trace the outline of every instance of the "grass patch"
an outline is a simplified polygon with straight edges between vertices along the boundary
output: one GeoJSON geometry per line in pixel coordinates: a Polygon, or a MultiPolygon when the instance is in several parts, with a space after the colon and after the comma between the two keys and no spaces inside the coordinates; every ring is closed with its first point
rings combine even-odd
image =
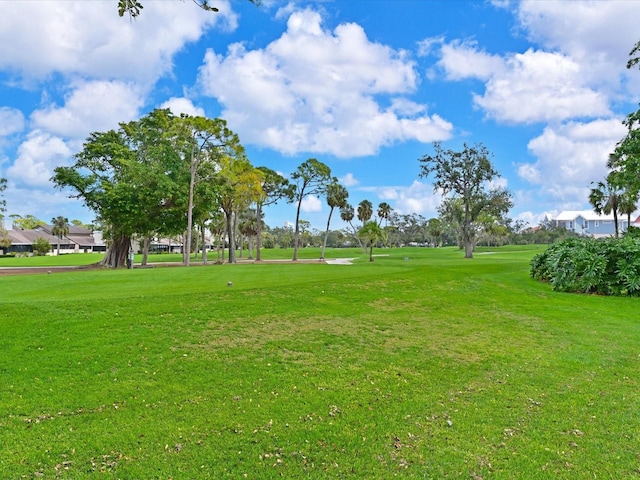
{"type": "Polygon", "coordinates": [[[560,294],[527,277],[533,249],[495,248],[468,261],[455,249],[392,249],[371,263],[360,253],[354,265],[299,264],[223,265],[206,267],[77,272],[0,278],[0,378],[4,387],[0,394],[0,478],[87,478],[100,471],[114,478],[389,478],[633,478],[638,476],[638,383],[640,328],[634,321],[638,299],[560,294]]]}

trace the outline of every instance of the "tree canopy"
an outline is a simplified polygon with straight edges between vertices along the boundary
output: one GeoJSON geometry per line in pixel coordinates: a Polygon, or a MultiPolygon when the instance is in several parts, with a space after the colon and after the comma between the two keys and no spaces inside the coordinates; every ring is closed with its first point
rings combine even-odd
{"type": "Polygon", "coordinates": [[[263,166],[257,168],[262,174],[262,194],[256,203],[257,237],[257,244],[256,249],[257,251],[256,260],[261,262],[262,230],[262,211],[264,206],[271,205],[276,203],[281,200],[292,201],[295,194],[295,186],[289,183],[287,179],[275,171],[267,167],[263,166]]]}
{"type": "Polygon", "coordinates": [[[347,189],[336,180],[335,180],[327,185],[326,194],[326,200],[329,207],[330,208],[324,237],[320,256],[320,260],[324,259],[324,255],[328,238],[331,219],[335,207],[339,209],[347,205],[347,201],[349,194],[347,189]]]}
{"type": "Polygon", "coordinates": [[[223,120],[183,116],[177,118],[168,110],[157,109],[137,121],[121,124],[119,129],[106,132],[94,132],[87,139],[82,150],[74,156],[75,162],[72,166],[56,168],[52,179],[56,187],[70,189],[74,192],[71,196],[82,200],[87,207],[95,212],[110,246],[102,263],[111,267],[123,267],[134,235],[146,238],[152,235],[171,236],[185,232],[193,209],[199,219],[207,218],[218,207],[217,198],[211,191],[213,178],[207,183],[210,188],[197,188],[196,179],[214,176],[221,155],[244,154],[236,135],[227,129],[223,120]]]}
{"type": "Polygon", "coordinates": [[[500,187],[492,187],[491,182],[500,176],[490,161],[490,151],[482,144],[469,145],[465,143],[461,152],[443,148],[438,141],[434,145],[435,155],[425,155],[419,159],[422,177],[434,176],[434,191],[441,191],[445,198],[445,202],[454,200],[459,202],[461,210],[459,229],[460,237],[465,249],[465,258],[472,258],[477,235],[477,220],[482,213],[489,213],[500,216],[506,214],[512,206],[511,194],[506,190],[500,187]]]}
{"type": "Polygon", "coordinates": [[[295,187],[295,191],[293,199],[297,204],[296,218],[294,236],[294,246],[293,261],[297,261],[299,244],[300,228],[300,213],[303,199],[311,195],[324,195],[328,184],[332,181],[331,170],[327,165],[314,158],[310,158],[301,164],[291,176],[295,187]]]}

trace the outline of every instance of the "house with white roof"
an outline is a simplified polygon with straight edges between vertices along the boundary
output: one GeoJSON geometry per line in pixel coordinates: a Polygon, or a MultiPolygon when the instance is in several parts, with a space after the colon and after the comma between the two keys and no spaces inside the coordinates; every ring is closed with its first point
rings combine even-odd
{"type": "MultiPolygon", "coordinates": [[[[570,231],[583,235],[597,238],[615,236],[615,224],[613,214],[599,214],[591,210],[584,210],[580,211],[563,211],[551,221],[557,226],[563,227],[570,231]]],[[[628,219],[626,215],[618,214],[618,225],[619,233],[621,234],[628,229],[628,219]]]]}

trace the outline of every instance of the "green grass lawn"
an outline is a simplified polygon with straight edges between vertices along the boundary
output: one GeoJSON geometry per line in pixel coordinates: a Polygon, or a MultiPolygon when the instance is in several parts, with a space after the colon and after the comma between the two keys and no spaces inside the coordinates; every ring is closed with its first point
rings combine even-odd
{"type": "Polygon", "coordinates": [[[512,247],[480,250],[473,260],[465,260],[457,249],[379,249],[374,262],[355,250],[344,256],[358,257],[353,265],[329,265],[318,263],[213,265],[201,267],[86,271],[0,278],[0,478],[253,478],[514,478],[640,478],[640,332],[638,299],[561,294],[529,278],[529,261],[536,249],[512,247]]]}

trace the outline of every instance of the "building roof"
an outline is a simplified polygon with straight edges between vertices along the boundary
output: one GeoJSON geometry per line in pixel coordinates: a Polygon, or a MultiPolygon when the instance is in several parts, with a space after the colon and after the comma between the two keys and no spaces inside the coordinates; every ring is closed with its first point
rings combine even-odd
{"type": "MultiPolygon", "coordinates": [[[[604,214],[599,214],[594,211],[590,210],[582,210],[578,211],[563,211],[553,220],[558,221],[574,221],[576,218],[581,217],[586,220],[593,221],[613,221],[614,217],[613,214],[606,215],[604,214]]],[[[620,219],[620,215],[617,217],[620,219]]]]}
{"type": "Polygon", "coordinates": [[[32,230],[11,229],[7,231],[13,245],[31,245],[35,243],[36,239],[40,237],[48,240],[50,244],[57,245],[58,241],[62,244],[76,244],[82,247],[91,247],[95,245],[103,245],[101,236],[96,240],[91,231],[81,227],[69,226],[69,234],[64,236],[59,241],[57,236],[51,234],[52,225],[41,225],[32,230]]]}
{"type": "Polygon", "coordinates": [[[13,245],[30,245],[34,244],[36,240],[40,237],[46,239],[50,244],[54,244],[57,242],[57,238],[45,232],[36,230],[8,230],[7,232],[9,237],[11,240],[13,245]]]}

